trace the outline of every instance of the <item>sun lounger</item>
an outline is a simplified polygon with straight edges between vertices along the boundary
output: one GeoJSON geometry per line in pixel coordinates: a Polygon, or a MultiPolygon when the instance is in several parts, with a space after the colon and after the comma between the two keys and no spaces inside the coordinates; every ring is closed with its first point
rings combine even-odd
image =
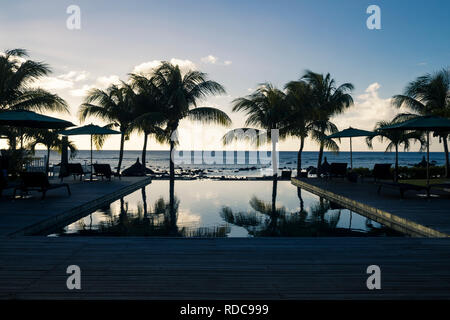
{"type": "Polygon", "coordinates": [[[281,179],[285,180],[289,180],[291,179],[292,171],[288,170],[282,170],[281,175],[281,179]]]}
{"type": "Polygon", "coordinates": [[[68,163],[64,165],[61,165],[60,176],[61,181],[63,181],[63,178],[72,175],[75,180],[78,175],[81,182],[83,175],[87,175],[86,174],[83,169],[81,164],[79,163],[68,163]]]}
{"type": "Polygon", "coordinates": [[[69,185],[65,183],[55,184],[51,184],[48,180],[47,175],[43,172],[24,172],[20,174],[22,183],[14,189],[14,197],[15,199],[17,189],[23,192],[27,192],[31,190],[36,190],[42,192],[42,199],[45,199],[46,194],[48,190],[56,189],[57,188],[66,187],[70,197],[71,193],[69,185]]]}
{"type": "Polygon", "coordinates": [[[329,177],[331,178],[336,177],[340,177],[345,178],[347,175],[347,163],[332,163],[330,164],[329,173],[329,177]]]}
{"type": "Polygon", "coordinates": [[[11,183],[11,182],[7,180],[9,179],[2,174],[0,174],[0,198],[2,195],[4,190],[11,189],[12,189],[16,188],[19,184],[16,182],[11,183]]]}
{"type": "Polygon", "coordinates": [[[378,180],[387,180],[392,179],[392,175],[390,170],[391,168],[391,164],[387,163],[389,164],[375,164],[373,170],[373,175],[372,173],[375,182],[378,180]]]}
{"type": "Polygon", "coordinates": [[[81,163],[68,163],[67,166],[68,166],[68,170],[70,175],[73,175],[74,179],[78,176],[79,176],[81,182],[82,178],[82,176],[86,174],[83,169],[81,163]]]}
{"type": "Polygon", "coordinates": [[[94,171],[94,175],[104,178],[105,177],[110,180],[112,176],[118,176],[120,180],[120,174],[117,174],[113,173],[109,164],[93,164],[94,171]]]}

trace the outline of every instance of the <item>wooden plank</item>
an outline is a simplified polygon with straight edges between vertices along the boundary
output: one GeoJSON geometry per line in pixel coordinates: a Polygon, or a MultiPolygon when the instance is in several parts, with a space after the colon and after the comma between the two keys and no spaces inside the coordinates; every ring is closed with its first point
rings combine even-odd
{"type": "Polygon", "coordinates": [[[110,181],[81,182],[68,180],[73,195],[69,197],[66,190],[62,188],[49,191],[45,200],[40,200],[40,194],[36,192],[32,193],[33,197],[28,199],[19,199],[11,200],[6,192],[4,196],[0,199],[0,236],[4,235],[11,236],[28,235],[40,233],[44,230],[60,226],[65,226],[68,221],[84,216],[113,201],[143,187],[151,182],[150,178],[146,177],[122,177],[119,181],[117,178],[110,181]]]}
{"type": "Polygon", "coordinates": [[[450,299],[450,240],[426,238],[293,238],[215,239],[127,238],[99,238],[95,237],[75,238],[18,237],[0,239],[0,297],[4,299],[16,298],[23,299],[239,299],[434,299],[450,299]],[[65,284],[67,277],[65,271],[69,264],[78,264],[82,271],[82,290],[78,292],[68,290],[65,284]],[[382,273],[382,290],[371,291],[366,288],[366,267],[373,264],[379,265],[382,273]]]}
{"type": "Polygon", "coordinates": [[[394,190],[389,190],[383,191],[381,195],[377,194],[377,185],[373,183],[352,183],[338,179],[333,180],[315,179],[300,179],[292,178],[292,183],[297,186],[315,194],[319,196],[338,203],[345,207],[358,212],[358,213],[398,231],[414,236],[439,237],[450,237],[450,197],[444,197],[427,199],[420,196],[415,192],[405,193],[408,197],[404,199],[400,198],[398,191],[394,190]]]}

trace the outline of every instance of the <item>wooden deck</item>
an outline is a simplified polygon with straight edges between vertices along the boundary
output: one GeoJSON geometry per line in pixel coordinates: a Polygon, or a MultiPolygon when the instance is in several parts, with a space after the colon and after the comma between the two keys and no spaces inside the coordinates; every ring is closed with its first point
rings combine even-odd
{"type": "Polygon", "coordinates": [[[303,238],[201,239],[135,238],[50,238],[32,237],[2,238],[0,245],[0,298],[5,299],[332,299],[450,299],[450,242],[446,239],[412,238],[303,238]],[[73,263],[81,268],[81,290],[68,290],[66,286],[66,268],[73,263]],[[381,290],[367,290],[367,266],[374,264],[381,268],[381,290]]]}
{"type": "Polygon", "coordinates": [[[316,179],[299,179],[293,178],[292,183],[297,186],[315,194],[333,201],[394,229],[415,236],[438,237],[450,237],[450,197],[432,197],[428,199],[412,191],[407,192],[404,199],[400,198],[399,191],[396,189],[383,188],[380,195],[377,194],[377,185],[371,182],[359,183],[351,183],[337,178],[332,180],[316,179]]]}
{"type": "Polygon", "coordinates": [[[150,183],[150,178],[144,177],[123,177],[120,179],[116,178],[111,181],[103,180],[105,181],[84,182],[74,181],[68,177],[64,182],[69,182],[72,195],[68,196],[66,188],[61,188],[48,191],[46,198],[41,201],[39,192],[30,192],[31,198],[15,199],[11,199],[11,189],[5,191],[3,196],[0,200],[0,236],[9,236],[28,235],[35,234],[52,227],[59,226],[64,226],[68,220],[83,216],[97,209],[103,205],[117,199],[150,183]]]}
{"type": "MultiPolygon", "coordinates": [[[[450,299],[450,239],[446,238],[236,238],[202,239],[123,237],[61,237],[27,236],[85,214],[104,204],[133,191],[149,183],[147,178],[124,178],[113,182],[71,183],[72,196],[68,197],[64,189],[49,191],[47,200],[41,201],[39,197],[11,200],[4,197],[0,202],[0,299],[248,299],[252,300],[279,299],[450,299]],[[68,265],[78,265],[81,269],[81,290],[68,290],[66,286],[68,265]],[[366,284],[368,276],[366,270],[369,265],[378,265],[381,269],[381,290],[368,290],[366,284]]],[[[365,197],[374,204],[390,206],[401,212],[408,212],[409,201],[424,203],[422,209],[430,205],[428,222],[433,225],[416,231],[431,230],[439,234],[446,232],[445,223],[449,207],[446,199],[400,199],[392,193],[379,198],[375,195],[365,197]]],[[[343,184],[333,182],[336,193],[353,192],[343,184]]],[[[423,212],[413,210],[408,217],[412,222],[415,214],[418,221],[423,223],[423,212]]],[[[367,190],[357,193],[361,198],[367,190]]],[[[310,189],[319,188],[310,184],[310,189]]]]}

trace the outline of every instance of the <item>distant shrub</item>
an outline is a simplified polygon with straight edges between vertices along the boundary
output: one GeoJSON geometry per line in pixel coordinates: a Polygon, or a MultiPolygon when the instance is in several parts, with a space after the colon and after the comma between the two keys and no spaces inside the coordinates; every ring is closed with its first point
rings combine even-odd
{"type": "MultiPolygon", "coordinates": [[[[405,167],[401,166],[403,167],[399,167],[399,177],[405,179],[425,179],[427,176],[427,172],[426,168],[420,167],[405,167]]],[[[430,178],[438,178],[444,176],[445,172],[445,167],[443,166],[432,166],[428,169],[430,169],[430,178]]]]}
{"type": "Polygon", "coordinates": [[[352,172],[353,172],[361,176],[367,177],[371,175],[372,174],[372,170],[368,168],[358,167],[360,168],[353,168],[352,172]]]}
{"type": "MultiPolygon", "coordinates": [[[[404,179],[426,179],[427,172],[426,168],[418,167],[413,167],[399,166],[399,178],[404,179]]],[[[430,178],[437,178],[445,176],[445,166],[430,166],[430,178]]],[[[361,168],[355,168],[351,171],[363,177],[368,177],[372,176],[373,169],[365,168],[359,167],[361,168]]],[[[394,174],[394,168],[391,168],[391,173],[394,174]]]]}

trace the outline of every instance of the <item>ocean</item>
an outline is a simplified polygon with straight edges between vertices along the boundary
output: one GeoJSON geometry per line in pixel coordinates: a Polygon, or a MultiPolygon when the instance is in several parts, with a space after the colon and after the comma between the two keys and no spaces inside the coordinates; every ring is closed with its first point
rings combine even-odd
{"type": "MultiPolygon", "coordinates": [[[[211,156],[210,152],[202,154],[201,152],[183,152],[185,163],[180,163],[175,167],[186,169],[203,169],[207,175],[230,175],[261,176],[269,174],[270,160],[270,153],[265,152],[259,157],[252,157],[256,154],[247,151],[239,153],[235,152],[227,158],[225,152],[217,151],[211,156]],[[216,164],[210,159],[216,156],[216,164]]],[[[359,167],[372,168],[375,163],[395,163],[395,152],[353,152],[353,168],[359,167]]],[[[168,170],[170,151],[147,151],[147,167],[161,171],[168,170]]],[[[112,168],[117,168],[119,151],[115,150],[93,150],[93,156],[94,162],[110,164],[112,168]]],[[[279,151],[279,169],[296,169],[297,163],[297,151],[279,151]]],[[[399,152],[399,166],[412,166],[421,161],[423,156],[427,156],[425,152],[399,152]]],[[[126,150],[123,155],[122,170],[134,164],[137,158],[141,158],[141,151],[134,151],[126,150]]],[[[324,152],[324,156],[327,157],[328,162],[347,162],[350,166],[350,152],[342,152],[338,154],[330,152],[324,152]]],[[[318,151],[307,151],[302,153],[302,168],[317,165],[318,151]]],[[[78,162],[85,166],[90,164],[90,150],[79,150],[75,156],[70,162],[78,162]]],[[[437,165],[442,165],[446,162],[444,152],[430,152],[430,161],[435,161],[437,165]]],[[[54,165],[60,162],[60,154],[52,151],[50,157],[50,164],[54,165]]],[[[45,150],[36,150],[36,157],[42,157],[47,154],[45,150]]]]}

